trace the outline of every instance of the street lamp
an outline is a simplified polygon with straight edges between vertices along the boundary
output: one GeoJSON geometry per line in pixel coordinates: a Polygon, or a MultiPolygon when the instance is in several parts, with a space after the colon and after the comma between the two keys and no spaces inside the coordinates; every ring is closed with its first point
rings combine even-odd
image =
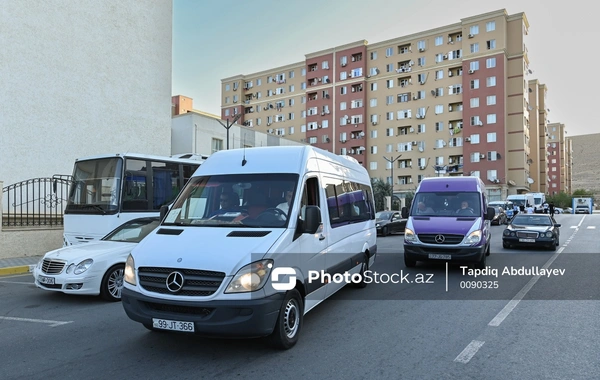
{"type": "Polygon", "coordinates": [[[230,129],[242,115],[243,114],[239,113],[233,119],[231,123],[230,123],[228,117],[226,120],[227,124],[224,124],[221,122],[222,121],[217,119],[217,120],[227,131],[226,149],[229,150],[229,133],[230,129]]]}
{"type": "Polygon", "coordinates": [[[393,170],[394,162],[396,161],[403,155],[401,154],[394,158],[393,157],[388,158],[384,156],[383,157],[385,160],[391,163],[391,174],[392,196],[393,198],[394,182],[393,170]]]}

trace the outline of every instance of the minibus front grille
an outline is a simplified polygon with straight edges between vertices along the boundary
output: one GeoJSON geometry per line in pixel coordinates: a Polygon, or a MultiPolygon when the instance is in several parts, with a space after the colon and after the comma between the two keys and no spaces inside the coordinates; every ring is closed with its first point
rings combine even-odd
{"type": "Polygon", "coordinates": [[[61,273],[63,269],[66,264],[66,261],[60,260],[44,259],[42,264],[41,271],[46,274],[57,274],[61,273]]]}
{"type": "Polygon", "coordinates": [[[451,234],[418,234],[418,237],[421,242],[429,244],[460,244],[463,240],[465,235],[451,234]]]}
{"type": "Polygon", "coordinates": [[[139,283],[142,288],[148,291],[161,294],[170,294],[186,296],[209,296],[213,294],[217,291],[225,277],[225,273],[221,272],[192,269],[175,268],[153,267],[140,267],[138,271],[139,283]],[[181,287],[173,284],[168,285],[167,280],[175,271],[182,275],[183,281],[178,278],[177,283],[181,282],[181,287]]]}

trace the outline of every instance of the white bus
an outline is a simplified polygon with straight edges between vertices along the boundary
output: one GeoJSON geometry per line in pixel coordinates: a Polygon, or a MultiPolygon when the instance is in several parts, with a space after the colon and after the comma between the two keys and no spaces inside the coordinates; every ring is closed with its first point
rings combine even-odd
{"type": "Polygon", "coordinates": [[[75,161],[73,176],[66,207],[64,213],[64,246],[78,244],[97,240],[127,221],[144,216],[159,215],[160,207],[171,202],[207,156],[189,154],[170,157],[127,153],[123,154],[110,154],[81,158],[75,161]]]}

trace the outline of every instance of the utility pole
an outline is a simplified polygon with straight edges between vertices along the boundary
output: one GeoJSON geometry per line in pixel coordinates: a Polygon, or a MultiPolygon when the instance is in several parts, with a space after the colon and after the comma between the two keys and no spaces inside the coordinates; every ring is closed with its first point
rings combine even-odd
{"type": "Polygon", "coordinates": [[[395,158],[394,159],[392,155],[390,158],[388,158],[384,156],[383,157],[385,160],[391,163],[391,178],[392,192],[391,196],[393,197],[394,185],[394,179],[393,170],[394,162],[398,160],[402,155],[402,153],[395,158]]]}
{"type": "Polygon", "coordinates": [[[231,123],[229,122],[229,118],[226,119],[226,123],[228,124],[224,124],[221,122],[222,121],[217,119],[218,122],[225,128],[227,132],[226,149],[229,150],[229,133],[230,129],[237,121],[242,115],[243,114],[239,113],[233,119],[231,123]]]}

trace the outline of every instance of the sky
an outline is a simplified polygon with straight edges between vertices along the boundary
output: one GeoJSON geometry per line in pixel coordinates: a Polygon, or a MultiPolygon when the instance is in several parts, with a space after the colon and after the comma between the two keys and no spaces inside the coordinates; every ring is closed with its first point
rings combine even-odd
{"type": "Polygon", "coordinates": [[[241,74],[248,74],[303,61],[306,54],[365,39],[371,44],[460,22],[464,18],[505,8],[509,15],[524,12],[529,22],[529,33],[525,38],[532,73],[525,79],[536,79],[547,86],[548,121],[566,124],[567,136],[599,133],[600,129],[595,123],[596,92],[600,87],[600,76],[595,76],[600,51],[593,41],[599,35],[597,14],[592,1],[571,0],[566,2],[533,0],[480,1],[464,0],[453,2],[445,0],[283,0],[173,0],[173,61],[172,94],[193,97],[193,108],[220,116],[221,79],[241,74]]]}

